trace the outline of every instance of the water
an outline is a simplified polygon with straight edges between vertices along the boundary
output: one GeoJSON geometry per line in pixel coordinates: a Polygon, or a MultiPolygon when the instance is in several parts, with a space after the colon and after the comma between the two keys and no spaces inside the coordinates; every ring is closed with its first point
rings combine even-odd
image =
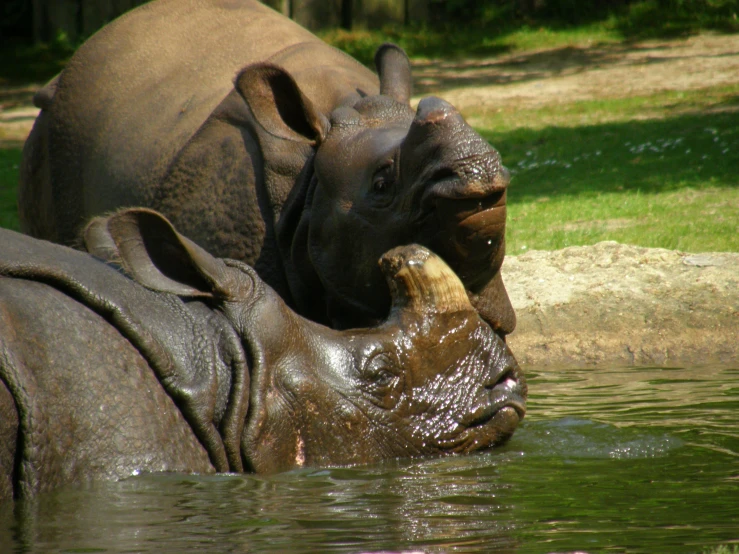
{"type": "Polygon", "coordinates": [[[34,501],[0,506],[0,552],[375,552],[379,551],[468,552],[705,552],[722,544],[739,543],[739,370],[722,368],[693,369],[639,369],[531,371],[529,414],[514,438],[503,449],[479,455],[416,461],[395,461],[369,467],[302,470],[268,477],[224,475],[220,476],[146,475],[115,483],[96,483],[46,494],[34,501]]]}

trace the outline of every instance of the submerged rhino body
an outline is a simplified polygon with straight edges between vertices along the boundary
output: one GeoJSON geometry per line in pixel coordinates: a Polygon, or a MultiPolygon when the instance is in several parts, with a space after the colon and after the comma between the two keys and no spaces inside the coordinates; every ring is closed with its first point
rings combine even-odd
{"type": "Polygon", "coordinates": [[[423,98],[415,111],[410,107],[411,83],[410,65],[404,52],[391,44],[379,48],[376,58],[378,75],[264,5],[250,0],[155,0],[132,11],[99,31],[76,52],[62,73],[37,95],[36,102],[42,109],[24,150],[19,200],[22,231],[37,237],[73,246],[87,219],[126,206],[146,206],[162,212],[185,234],[214,255],[245,261],[300,314],[336,328],[373,324],[386,316],[390,303],[388,288],[375,260],[393,246],[412,243],[424,244],[442,257],[463,280],[474,306],[501,336],[513,330],[516,320],[499,273],[504,254],[505,198],[508,175],[497,152],[466,124],[454,107],[437,98],[423,98]]]}
{"type": "Polygon", "coordinates": [[[95,256],[5,230],[0,238],[0,498],[27,497],[59,485],[103,478],[121,478],[144,471],[225,472],[274,472],[302,466],[371,463],[385,458],[469,452],[490,447],[510,437],[524,412],[526,388],[522,373],[504,342],[474,311],[459,280],[439,258],[420,246],[401,247],[383,256],[382,264],[393,299],[389,317],[376,328],[337,331],[298,316],[251,268],[240,262],[215,258],[176,232],[169,222],[153,210],[128,210],[92,222],[84,234],[87,247],[95,256]]]}

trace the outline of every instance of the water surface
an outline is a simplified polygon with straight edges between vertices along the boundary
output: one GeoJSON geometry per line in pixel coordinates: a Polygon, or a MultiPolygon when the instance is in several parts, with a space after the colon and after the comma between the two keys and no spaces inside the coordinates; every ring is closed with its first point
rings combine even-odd
{"type": "Polygon", "coordinates": [[[471,456],[415,461],[396,461],[360,468],[306,469],[267,477],[223,475],[206,477],[179,475],[143,475],[120,482],[65,488],[30,501],[0,506],[0,551],[21,552],[357,552],[388,550],[420,550],[426,552],[564,552],[578,550],[593,552],[702,552],[718,545],[739,542],[739,370],[723,368],[529,371],[530,397],[528,415],[512,440],[497,451],[471,456]]]}

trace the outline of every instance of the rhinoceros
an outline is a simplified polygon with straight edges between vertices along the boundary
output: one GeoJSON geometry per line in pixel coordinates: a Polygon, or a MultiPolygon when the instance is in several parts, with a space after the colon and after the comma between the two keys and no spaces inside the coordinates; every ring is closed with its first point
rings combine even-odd
{"type": "Polygon", "coordinates": [[[374,57],[378,75],[266,6],[251,0],[157,0],[139,7],[103,28],[78,49],[62,73],[35,96],[41,111],[25,147],[19,195],[20,221],[24,233],[72,246],[88,218],[128,206],[145,206],[164,213],[184,234],[215,255],[245,261],[300,314],[338,329],[373,324],[386,316],[391,297],[375,260],[394,246],[418,242],[436,252],[461,276],[474,306],[500,335],[511,332],[516,320],[499,272],[503,259],[508,174],[499,155],[447,102],[435,97],[422,98],[415,110],[410,107],[412,80],[409,59],[400,48],[386,43],[374,57]]]}
{"type": "Polygon", "coordinates": [[[164,217],[149,209],[130,209],[91,222],[84,235],[90,254],[6,230],[0,231],[0,496],[28,497],[61,484],[100,478],[121,478],[144,471],[223,472],[275,472],[303,466],[365,464],[389,458],[462,453],[488,448],[508,439],[525,413],[525,378],[506,344],[474,310],[459,279],[440,258],[418,245],[398,247],[385,254],[380,263],[391,292],[392,307],[386,320],[374,328],[335,330],[295,314],[250,266],[238,261],[217,258],[178,233],[164,217]]]}

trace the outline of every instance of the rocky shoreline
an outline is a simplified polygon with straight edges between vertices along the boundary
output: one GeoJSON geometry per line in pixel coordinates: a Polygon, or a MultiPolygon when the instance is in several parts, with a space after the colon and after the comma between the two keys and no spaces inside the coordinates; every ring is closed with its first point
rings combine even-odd
{"type": "Polygon", "coordinates": [[[645,248],[608,241],[591,246],[571,247],[556,251],[532,251],[522,255],[507,257],[503,267],[503,277],[518,319],[517,328],[509,338],[509,344],[520,363],[526,367],[585,367],[632,366],[692,367],[710,364],[739,368],[739,253],[710,253],[694,254],[655,248],[645,248]]]}

